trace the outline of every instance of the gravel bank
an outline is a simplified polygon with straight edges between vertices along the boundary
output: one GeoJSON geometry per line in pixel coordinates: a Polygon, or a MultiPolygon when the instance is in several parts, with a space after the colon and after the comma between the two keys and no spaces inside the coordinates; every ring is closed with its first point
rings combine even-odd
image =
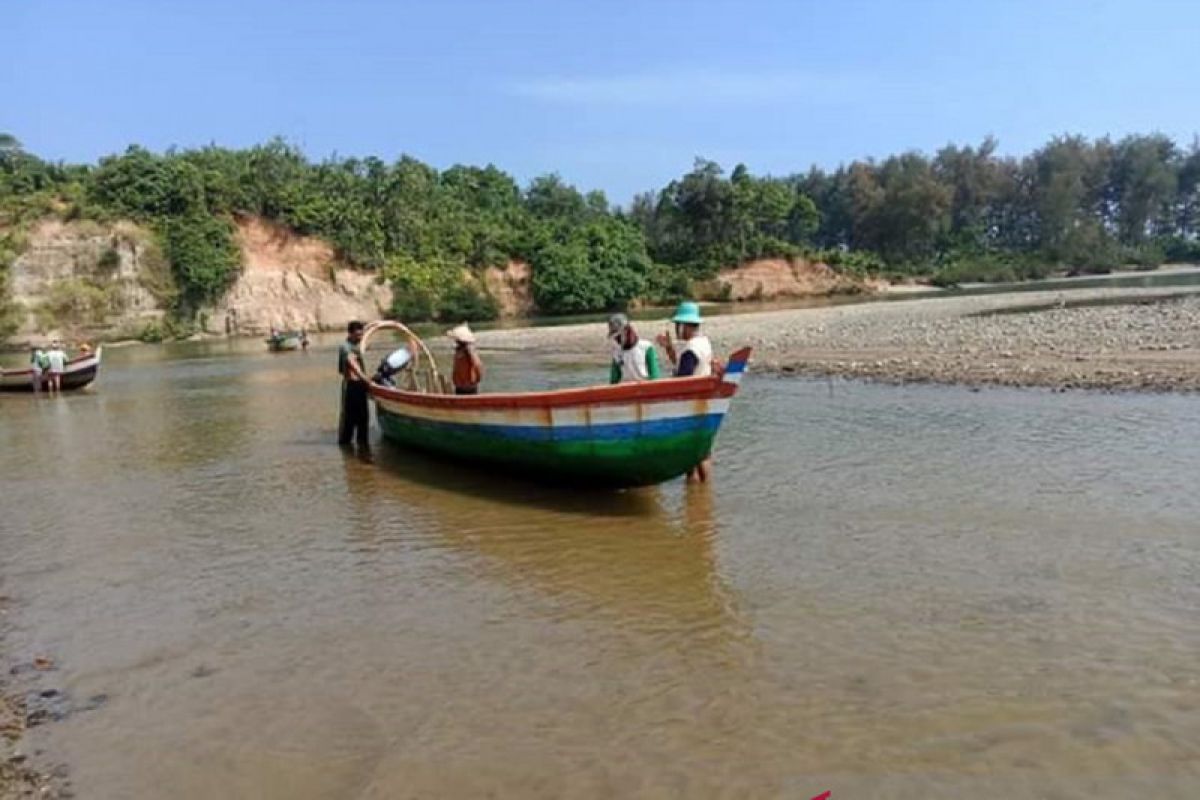
{"type": "MultiPolygon", "coordinates": [[[[706,327],[720,353],[746,343],[756,347],[754,368],[781,373],[907,382],[1164,391],[1200,391],[1200,289],[1191,286],[1147,289],[1104,288],[910,300],[714,317],[706,327]]],[[[541,352],[553,359],[603,361],[607,356],[602,326],[597,324],[485,332],[481,337],[481,348],[541,352]]],[[[651,335],[666,325],[641,323],[642,334],[651,335]]]]}
{"type": "Polygon", "coordinates": [[[20,800],[62,798],[71,796],[70,790],[62,775],[54,775],[41,772],[33,765],[25,747],[24,735],[29,721],[24,693],[19,690],[11,676],[20,671],[19,667],[9,668],[3,649],[8,603],[8,598],[0,593],[0,667],[4,667],[0,674],[0,800],[20,800]]]}

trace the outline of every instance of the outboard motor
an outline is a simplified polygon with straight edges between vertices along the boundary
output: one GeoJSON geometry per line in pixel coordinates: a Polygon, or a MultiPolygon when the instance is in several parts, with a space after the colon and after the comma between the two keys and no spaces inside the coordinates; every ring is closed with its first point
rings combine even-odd
{"type": "Polygon", "coordinates": [[[399,347],[382,360],[373,379],[375,383],[391,387],[396,387],[395,375],[410,366],[412,362],[412,354],[407,347],[399,347]]]}

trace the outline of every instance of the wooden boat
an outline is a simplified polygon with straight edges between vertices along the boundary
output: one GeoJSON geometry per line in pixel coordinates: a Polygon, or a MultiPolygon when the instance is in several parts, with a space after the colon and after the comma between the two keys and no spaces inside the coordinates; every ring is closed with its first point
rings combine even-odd
{"type": "MultiPolygon", "coordinates": [[[[752,349],[746,348],[734,352],[722,373],[706,377],[673,379],[554,391],[457,396],[445,393],[444,379],[434,371],[422,387],[394,388],[372,383],[369,389],[384,436],[394,442],[467,462],[525,474],[548,481],[615,487],[653,485],[685,474],[709,456],[716,435],[742,379],[752,349]]],[[[433,359],[415,336],[411,337],[431,364],[433,359]]],[[[375,330],[397,323],[375,323],[375,330]]],[[[373,331],[369,327],[363,345],[373,331]]]]}
{"type": "MultiPolygon", "coordinates": [[[[85,387],[92,383],[97,377],[101,360],[101,348],[98,347],[95,352],[78,356],[67,363],[61,381],[62,390],[73,390],[85,387]]],[[[18,369],[0,370],[0,391],[17,392],[32,392],[32,371],[28,367],[18,369]]]]}
{"type": "Polygon", "coordinates": [[[287,332],[281,332],[265,340],[269,350],[273,352],[291,351],[300,349],[302,342],[302,335],[298,332],[291,331],[287,332]]]}

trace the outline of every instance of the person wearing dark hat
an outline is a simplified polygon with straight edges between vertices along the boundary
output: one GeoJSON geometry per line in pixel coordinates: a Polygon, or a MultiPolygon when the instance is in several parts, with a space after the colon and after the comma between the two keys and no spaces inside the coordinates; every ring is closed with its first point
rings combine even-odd
{"type": "Polygon", "coordinates": [[[341,409],[338,442],[340,446],[349,446],[354,438],[360,450],[364,454],[369,451],[369,426],[368,383],[361,346],[365,325],[358,320],[349,322],[347,329],[347,339],[339,346],[338,359],[338,372],[342,376],[341,409]]]}
{"type": "Polygon", "coordinates": [[[608,334],[613,347],[610,374],[610,384],[615,384],[625,381],[642,381],[659,379],[660,375],[656,351],[651,343],[641,339],[626,315],[618,313],[611,316],[608,321],[608,334]]]}

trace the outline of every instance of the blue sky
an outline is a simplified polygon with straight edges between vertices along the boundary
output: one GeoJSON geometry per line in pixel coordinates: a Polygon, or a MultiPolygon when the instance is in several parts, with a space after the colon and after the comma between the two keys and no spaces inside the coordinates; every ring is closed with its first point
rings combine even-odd
{"type": "Polygon", "coordinates": [[[946,142],[974,143],[991,133],[1007,153],[1025,153],[1056,133],[1110,134],[1161,131],[1188,143],[1200,129],[1200,3],[1187,0],[1061,0],[858,2],[851,0],[682,1],[430,2],[271,0],[7,0],[0,18],[6,44],[0,72],[0,126],[44,158],[90,161],[135,142],[157,149],[208,144],[247,146],[280,134],[313,156],[411,154],[442,169],[454,163],[495,164],[524,180],[551,170],[586,189],[601,188],[620,203],[689,169],[696,155],[777,175],[910,149],[932,151],[946,142]]]}

